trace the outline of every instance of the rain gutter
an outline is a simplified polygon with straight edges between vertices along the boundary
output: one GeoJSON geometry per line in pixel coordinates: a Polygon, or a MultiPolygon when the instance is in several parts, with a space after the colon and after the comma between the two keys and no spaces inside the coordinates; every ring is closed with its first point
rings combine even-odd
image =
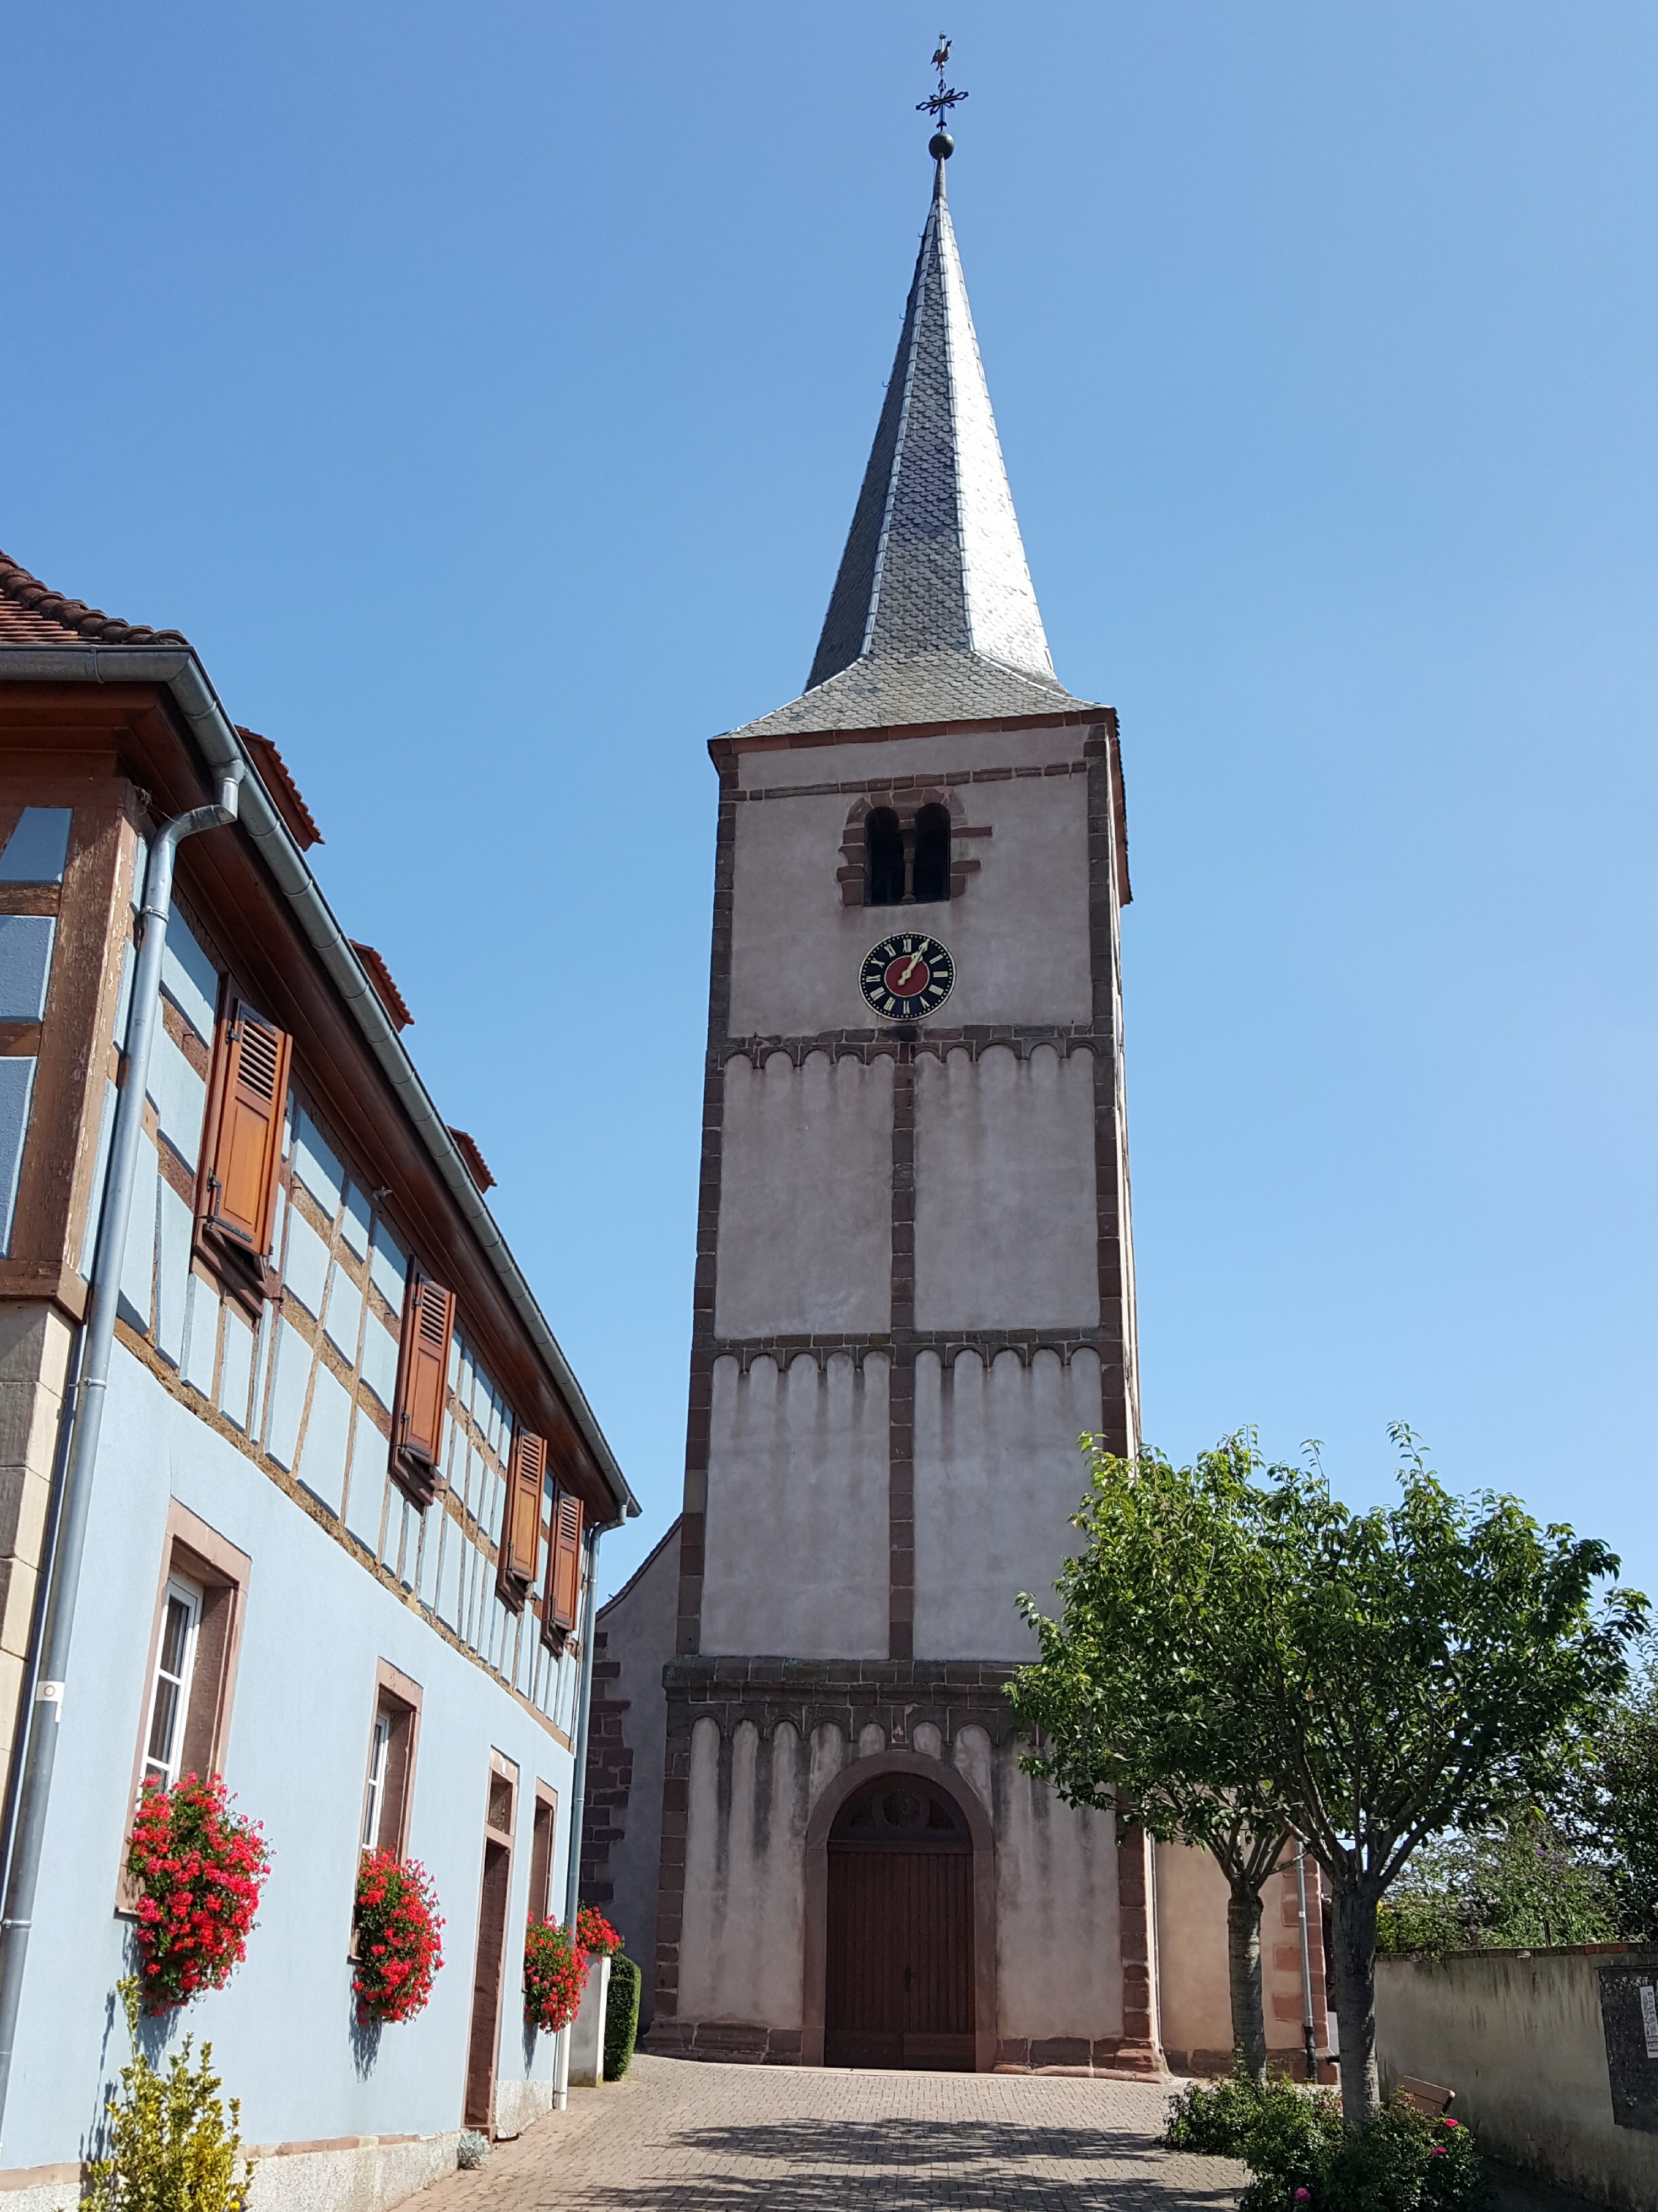
{"type": "Polygon", "coordinates": [[[552,1331],[365,971],[335,919],[194,653],[187,647],[86,646],[0,648],[0,679],[163,685],[189,731],[215,786],[234,769],[242,771],[240,821],[292,914],[295,923],[349,1008],[375,1060],[418,1133],[464,1219],[485,1255],[527,1334],[568,1404],[616,1507],[612,1527],[641,1510],[552,1331]]]}

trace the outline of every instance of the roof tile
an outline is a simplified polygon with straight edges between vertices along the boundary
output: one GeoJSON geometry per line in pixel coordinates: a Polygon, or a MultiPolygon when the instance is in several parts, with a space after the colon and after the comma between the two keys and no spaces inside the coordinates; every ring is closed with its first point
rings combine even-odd
{"type": "Polygon", "coordinates": [[[0,552],[0,646],[59,645],[92,642],[137,646],[184,646],[188,642],[179,631],[130,623],[52,591],[19,564],[0,552]]]}

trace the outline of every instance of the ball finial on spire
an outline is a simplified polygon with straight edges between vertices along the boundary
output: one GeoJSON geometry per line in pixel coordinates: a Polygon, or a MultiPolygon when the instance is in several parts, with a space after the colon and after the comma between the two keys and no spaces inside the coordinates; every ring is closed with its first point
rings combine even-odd
{"type": "Polygon", "coordinates": [[[926,100],[917,104],[917,111],[930,113],[936,126],[929,144],[929,154],[939,163],[948,159],[954,150],[954,140],[944,124],[952,109],[968,96],[967,93],[946,87],[945,70],[953,43],[948,35],[941,31],[938,46],[931,60],[938,73],[936,90],[926,100]]]}

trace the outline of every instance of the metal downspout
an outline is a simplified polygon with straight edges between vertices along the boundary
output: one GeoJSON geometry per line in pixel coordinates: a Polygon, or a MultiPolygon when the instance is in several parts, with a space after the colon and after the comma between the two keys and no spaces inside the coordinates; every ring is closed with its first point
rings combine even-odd
{"type": "Polygon", "coordinates": [[[1306,1869],[1306,1853],[1304,1842],[1298,1838],[1296,1847],[1296,1865],[1300,1959],[1302,1989],[1304,2048],[1309,2083],[1318,2080],[1318,2057],[1310,1960],[1306,1869]]]}
{"type": "MultiPolygon", "coordinates": [[[[290,911],[296,927],[349,1008],[366,1045],[408,1116],[465,1222],[477,1239],[538,1355],[544,1360],[593,1455],[619,1519],[636,1517],[640,1509],[543,1313],[366,974],[256,772],[243,783],[239,819],[243,831],[290,911]]],[[[203,669],[189,649],[84,646],[75,649],[0,647],[0,680],[164,684],[213,780],[243,777],[249,758],[203,669]]]]}
{"type": "Polygon", "coordinates": [[[165,823],[151,842],[144,884],[139,946],[127,1033],[125,1080],[118,1103],[76,1387],[64,1414],[70,1433],[63,1477],[56,1492],[40,1570],[47,1594],[39,1638],[32,1636],[23,1680],[34,1692],[21,1711],[7,1799],[16,1807],[15,1838],[5,1876],[3,1920],[0,1920],[0,2124],[3,2128],[50,1796],[109,1370],[160,992],[176,849],[184,838],[237,820],[240,763],[221,769],[218,803],[194,809],[165,823]]]}
{"type": "MultiPolygon", "coordinates": [[[[596,1558],[602,1527],[591,1525],[586,1540],[587,1569],[583,1648],[582,1660],[567,1876],[565,1923],[570,1943],[575,1945],[580,1900],[581,1855],[583,1832],[586,1780],[594,1661],[596,1650],[596,1558]]],[[[559,2032],[554,2065],[554,2110],[567,2108],[572,2021],[559,2032]]]]}

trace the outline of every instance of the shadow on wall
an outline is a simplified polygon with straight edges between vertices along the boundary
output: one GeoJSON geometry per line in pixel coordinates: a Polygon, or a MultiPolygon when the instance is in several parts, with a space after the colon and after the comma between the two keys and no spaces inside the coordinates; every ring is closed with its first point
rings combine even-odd
{"type": "Polygon", "coordinates": [[[354,1996],[350,2001],[349,2028],[350,2047],[354,2068],[358,2079],[365,2081],[371,2076],[378,2058],[383,2023],[378,2018],[371,2017],[365,2021],[360,2017],[354,1996]]]}
{"type": "Polygon", "coordinates": [[[1243,2174],[1229,2161],[1204,2160],[1204,2184],[1195,2183],[1140,2130],[887,2118],[870,2124],[827,2118],[691,2130],[675,2135],[673,2144],[686,2162],[656,2179],[586,2186],[583,2204],[674,2212],[693,2200],[700,2212],[821,2212],[824,2205],[858,2203],[872,2212],[933,2212],[933,2208],[995,2205],[999,2212],[1231,2212],[1243,2174]]]}

